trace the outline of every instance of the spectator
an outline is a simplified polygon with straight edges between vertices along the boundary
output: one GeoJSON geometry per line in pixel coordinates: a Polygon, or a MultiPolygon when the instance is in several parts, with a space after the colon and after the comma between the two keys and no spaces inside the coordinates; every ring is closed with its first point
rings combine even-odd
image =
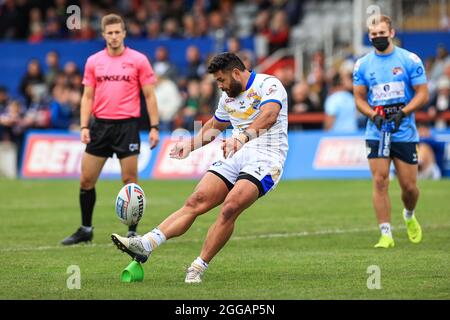
{"type": "Polygon", "coordinates": [[[199,15],[198,15],[196,19],[196,33],[198,37],[206,37],[208,34],[209,30],[209,26],[207,17],[203,13],[199,15]]]}
{"type": "Polygon", "coordinates": [[[241,47],[240,42],[238,38],[233,36],[234,37],[229,37],[227,41],[227,51],[234,54],[238,55],[241,50],[241,47]]]}
{"type": "Polygon", "coordinates": [[[39,8],[33,8],[30,10],[29,17],[29,34],[28,41],[31,43],[37,43],[43,40],[45,36],[44,23],[42,19],[42,14],[39,8]]]}
{"type": "Polygon", "coordinates": [[[264,35],[268,33],[269,31],[270,15],[270,11],[267,9],[262,9],[264,10],[259,10],[256,17],[254,21],[254,26],[253,33],[255,34],[264,35]]]}
{"type": "Polygon", "coordinates": [[[199,110],[200,102],[200,88],[199,81],[195,79],[188,81],[187,87],[188,93],[188,97],[186,102],[186,106],[182,110],[182,127],[190,131],[194,131],[194,121],[197,114],[199,110]]]}
{"type": "Polygon", "coordinates": [[[186,51],[186,55],[187,65],[183,75],[187,80],[200,80],[205,73],[206,69],[205,65],[201,59],[200,52],[197,46],[191,44],[186,51]]]}
{"type": "Polygon", "coordinates": [[[0,38],[5,39],[13,39],[18,38],[18,33],[16,21],[18,16],[19,12],[14,0],[5,0],[0,5],[0,38]]]}
{"type": "MultiPolygon", "coordinates": [[[[6,112],[6,109],[9,103],[9,97],[7,88],[4,86],[0,86],[0,115],[6,112]]],[[[3,134],[3,127],[0,123],[0,141],[2,140],[3,134]]]]}
{"type": "Polygon", "coordinates": [[[89,32],[93,32],[92,39],[96,37],[97,35],[101,35],[101,17],[99,13],[99,11],[93,4],[88,1],[84,1],[82,5],[82,12],[81,10],[82,18],[82,24],[85,23],[85,25],[89,27],[89,32]]]}
{"type": "Polygon", "coordinates": [[[216,10],[215,10],[211,12],[210,13],[208,17],[209,23],[209,36],[216,41],[223,41],[230,35],[231,31],[227,27],[224,22],[224,15],[223,13],[216,10]]]}
{"type": "Polygon", "coordinates": [[[4,112],[0,114],[0,124],[2,135],[1,140],[10,141],[16,145],[17,149],[17,167],[19,167],[23,146],[24,134],[28,126],[28,124],[24,116],[24,109],[18,100],[12,100],[7,106],[4,112]]]}
{"type": "Polygon", "coordinates": [[[288,103],[289,105],[292,101],[292,87],[294,86],[295,82],[295,75],[294,70],[291,66],[287,65],[286,65],[276,69],[273,73],[274,76],[279,79],[285,88],[287,92],[288,99],[288,103]]]}
{"type": "Polygon", "coordinates": [[[77,83],[77,76],[79,81],[81,77],[81,74],[76,63],[72,61],[67,61],[64,66],[63,73],[65,77],[65,85],[72,85],[77,83]]]}
{"type": "Polygon", "coordinates": [[[287,0],[284,5],[283,8],[285,12],[286,12],[288,17],[289,25],[296,25],[303,16],[303,9],[304,1],[292,0],[287,0]]]}
{"type": "Polygon", "coordinates": [[[446,143],[441,141],[437,141],[431,132],[429,124],[419,123],[418,126],[418,130],[420,139],[418,146],[418,179],[427,179],[438,180],[441,178],[444,167],[444,159],[445,147],[446,143]]]}
{"type": "Polygon", "coordinates": [[[44,78],[39,61],[36,59],[32,59],[29,63],[27,68],[27,72],[21,80],[20,89],[21,94],[25,97],[26,101],[26,107],[28,108],[32,102],[41,102],[44,97],[47,93],[47,89],[44,78]]]}
{"type": "MultiPolygon", "coordinates": [[[[312,98],[311,100],[310,86],[304,81],[296,83],[292,88],[291,93],[291,101],[292,101],[289,105],[291,113],[298,114],[309,112],[315,112],[319,110],[318,106],[312,98]]],[[[316,129],[322,129],[322,123],[304,123],[302,124],[298,124],[290,125],[290,129],[303,129],[307,130],[316,129]]]]}
{"type": "Polygon", "coordinates": [[[307,79],[310,86],[310,95],[313,100],[316,104],[318,108],[316,111],[322,112],[324,107],[324,103],[328,93],[325,76],[325,72],[324,68],[320,67],[319,65],[315,65],[312,70],[307,79]]]}
{"type": "Polygon", "coordinates": [[[169,55],[167,48],[163,46],[159,46],[156,50],[155,55],[155,60],[153,64],[153,67],[156,74],[159,75],[167,77],[174,81],[176,80],[177,76],[177,71],[176,66],[172,63],[170,62],[169,55]]]}
{"type": "Polygon", "coordinates": [[[448,51],[444,45],[439,45],[437,48],[437,55],[431,70],[430,79],[435,80],[439,79],[442,76],[444,68],[445,65],[450,62],[450,57],[448,51]]]}
{"type": "Polygon", "coordinates": [[[188,39],[197,38],[198,34],[196,30],[196,22],[193,15],[189,14],[185,14],[187,15],[184,15],[182,20],[183,24],[183,38],[188,39]]]}
{"type": "Polygon", "coordinates": [[[317,108],[314,102],[310,99],[309,92],[309,86],[306,82],[302,81],[297,83],[293,86],[291,91],[292,93],[292,103],[289,104],[289,112],[298,114],[300,113],[311,112],[317,108]]]}
{"type": "Polygon", "coordinates": [[[52,99],[49,105],[50,116],[51,118],[50,127],[54,129],[61,129],[68,130],[70,126],[72,117],[72,108],[70,104],[69,105],[70,92],[69,88],[64,86],[55,86],[52,91],[52,99]]]}
{"type": "Polygon", "coordinates": [[[160,36],[164,39],[177,39],[181,38],[181,35],[179,31],[179,26],[177,21],[173,18],[169,18],[164,21],[163,26],[163,34],[160,36]]]}
{"type": "Polygon", "coordinates": [[[81,102],[82,90],[76,90],[72,88],[69,93],[69,104],[71,107],[71,117],[70,121],[69,130],[75,131],[79,132],[80,128],[80,106],[81,102]]]}
{"type": "Polygon", "coordinates": [[[269,47],[269,54],[271,54],[278,50],[278,49],[287,47],[289,39],[289,32],[290,32],[287,18],[286,13],[282,10],[277,10],[273,15],[268,28],[263,31],[263,35],[265,35],[268,41],[269,47]]]}
{"type": "Polygon", "coordinates": [[[54,85],[57,74],[61,72],[61,69],[59,63],[59,54],[55,51],[49,51],[46,56],[46,62],[47,70],[44,77],[47,87],[51,87],[54,85]]]}
{"type": "Polygon", "coordinates": [[[185,6],[186,1],[184,0],[172,0],[168,6],[167,11],[171,13],[169,14],[178,21],[182,21],[184,13],[185,13],[187,8],[185,6]]]}
{"type": "Polygon", "coordinates": [[[51,117],[49,109],[47,104],[39,103],[33,103],[27,110],[25,114],[25,119],[26,127],[29,128],[42,129],[46,129],[50,127],[51,121],[51,117]]]}
{"type": "Polygon", "coordinates": [[[160,37],[161,29],[159,20],[155,19],[150,19],[150,20],[146,25],[146,35],[147,39],[156,39],[160,37]]]}
{"type": "Polygon", "coordinates": [[[203,115],[213,115],[217,106],[219,98],[218,93],[216,87],[209,76],[205,76],[200,83],[200,92],[199,107],[198,114],[203,115]]]}
{"type": "Polygon", "coordinates": [[[127,36],[131,39],[135,38],[138,39],[142,37],[143,37],[144,33],[142,29],[141,30],[141,25],[137,20],[133,19],[127,21],[127,36]]]}
{"type": "Polygon", "coordinates": [[[57,12],[55,8],[51,7],[49,7],[46,12],[45,34],[45,38],[48,39],[58,39],[63,38],[64,34],[60,19],[57,12]]]}
{"type": "Polygon", "coordinates": [[[1,114],[5,111],[7,106],[9,102],[9,96],[7,88],[4,86],[0,86],[0,114],[1,114]]]}
{"type": "Polygon", "coordinates": [[[354,98],[344,85],[342,76],[338,73],[332,78],[332,86],[331,93],[327,98],[325,102],[325,111],[326,115],[324,125],[324,129],[335,133],[343,132],[348,133],[357,132],[357,113],[354,98]]]}
{"type": "Polygon", "coordinates": [[[81,22],[81,28],[78,30],[71,30],[70,35],[70,37],[74,40],[79,40],[79,41],[95,39],[98,32],[94,29],[93,25],[86,19],[82,17],[81,22]]]}
{"type": "Polygon", "coordinates": [[[242,50],[241,47],[240,40],[236,37],[233,36],[227,39],[227,49],[226,51],[233,53],[239,56],[239,57],[243,62],[247,70],[252,70],[255,63],[255,58],[253,54],[250,50],[242,50]]]}
{"type": "Polygon", "coordinates": [[[160,130],[163,131],[172,131],[173,129],[172,122],[175,115],[182,106],[183,101],[177,86],[174,81],[169,78],[166,73],[158,74],[155,67],[155,71],[157,75],[157,82],[155,86],[155,93],[159,108],[160,130]]]}
{"type": "Polygon", "coordinates": [[[435,95],[431,100],[427,109],[427,113],[431,118],[436,120],[435,125],[437,128],[442,129],[446,128],[447,125],[445,120],[441,119],[440,116],[443,112],[450,110],[450,79],[443,75],[437,82],[437,91],[435,95]]]}

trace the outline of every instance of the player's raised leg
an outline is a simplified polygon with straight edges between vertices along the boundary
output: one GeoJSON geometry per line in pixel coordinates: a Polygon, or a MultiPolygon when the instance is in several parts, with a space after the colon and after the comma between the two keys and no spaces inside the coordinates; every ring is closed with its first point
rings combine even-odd
{"type": "Polygon", "coordinates": [[[85,152],[83,156],[81,164],[80,187],[80,192],[79,199],[81,211],[82,221],[81,227],[72,235],[64,239],[61,243],[64,245],[71,245],[83,242],[91,241],[93,237],[92,217],[96,199],[96,195],[95,186],[101,171],[106,161],[107,157],[98,157],[85,152]]]}
{"type": "Polygon", "coordinates": [[[248,180],[243,179],[237,181],[235,185],[225,199],[219,215],[215,223],[210,227],[199,257],[194,261],[188,269],[185,280],[186,283],[198,283],[202,281],[201,278],[209,263],[213,258],[223,247],[227,243],[233,232],[236,220],[241,213],[258,199],[259,193],[258,187],[252,182],[248,180]]]}
{"type": "Polygon", "coordinates": [[[401,197],[404,205],[403,216],[407,229],[407,233],[410,241],[413,243],[419,243],[422,239],[422,230],[420,225],[416,218],[414,212],[419,196],[419,191],[417,184],[418,164],[410,164],[396,158],[395,157],[394,161],[400,186],[402,191],[401,197]]]}
{"type": "Polygon", "coordinates": [[[188,198],[183,206],[168,217],[156,228],[141,237],[128,238],[122,237],[116,234],[112,234],[112,239],[119,249],[125,252],[138,261],[145,262],[152,251],[167,240],[174,237],[180,236],[188,230],[198,216],[210,210],[223,202],[229,191],[229,188],[223,180],[211,172],[207,172],[198,184],[193,192],[188,198]]]}
{"type": "MultiPolygon", "coordinates": [[[[138,155],[132,155],[119,159],[121,168],[121,176],[123,184],[125,185],[129,183],[138,183],[138,179],[137,175],[138,169],[138,155]]],[[[128,237],[137,236],[136,230],[137,231],[137,225],[129,226],[127,236],[128,237]]]]}
{"type": "Polygon", "coordinates": [[[390,159],[380,158],[369,159],[369,164],[372,175],[373,189],[372,199],[375,212],[381,233],[380,241],[374,246],[377,248],[388,248],[394,246],[394,242],[391,227],[391,205],[388,192],[389,181],[390,159]]]}

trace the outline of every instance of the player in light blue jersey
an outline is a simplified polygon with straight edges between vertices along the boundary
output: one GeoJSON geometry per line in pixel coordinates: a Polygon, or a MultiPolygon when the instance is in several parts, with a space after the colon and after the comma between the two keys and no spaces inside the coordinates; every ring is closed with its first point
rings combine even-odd
{"type": "Polygon", "coordinates": [[[394,246],[390,223],[391,219],[391,206],[388,192],[390,163],[394,162],[399,182],[402,192],[401,196],[404,206],[403,213],[409,239],[414,243],[419,243],[422,238],[422,230],[414,214],[414,210],[418,201],[419,193],[416,182],[418,169],[417,148],[419,138],[415,123],[414,112],[422,108],[428,100],[428,93],[425,69],[421,60],[417,55],[394,45],[392,40],[395,34],[390,17],[381,15],[368,26],[370,40],[375,49],[357,61],[354,68],[353,80],[355,101],[358,110],[370,119],[367,124],[365,137],[370,168],[373,179],[373,204],[381,232],[381,237],[375,247],[386,248],[394,246]],[[378,151],[381,135],[381,129],[384,121],[391,122],[393,129],[391,136],[390,154],[389,158],[379,157],[378,151]],[[379,113],[375,110],[384,110],[379,113]]]}

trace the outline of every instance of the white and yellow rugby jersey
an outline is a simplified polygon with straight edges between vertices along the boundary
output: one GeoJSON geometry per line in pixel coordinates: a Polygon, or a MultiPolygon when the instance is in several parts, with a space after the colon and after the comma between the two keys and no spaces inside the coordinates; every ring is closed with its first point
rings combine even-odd
{"type": "Polygon", "coordinates": [[[269,102],[274,102],[280,105],[281,109],[275,124],[264,133],[258,137],[253,139],[244,145],[245,148],[252,148],[271,156],[278,155],[281,162],[285,160],[288,148],[288,139],[287,135],[288,125],[288,108],[287,93],[281,82],[274,76],[252,72],[245,90],[240,95],[235,98],[231,98],[223,91],[214,116],[218,121],[225,122],[231,122],[233,129],[233,134],[236,135],[247,128],[258,116],[260,112],[260,107],[269,102]]]}

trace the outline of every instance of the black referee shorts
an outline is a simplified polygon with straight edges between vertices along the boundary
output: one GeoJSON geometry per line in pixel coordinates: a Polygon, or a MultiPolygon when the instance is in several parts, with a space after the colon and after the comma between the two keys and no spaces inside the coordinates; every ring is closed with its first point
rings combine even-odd
{"type": "Polygon", "coordinates": [[[90,137],[91,141],[87,145],[85,151],[92,155],[100,157],[112,157],[115,152],[117,156],[120,159],[140,153],[140,140],[138,119],[134,118],[115,120],[95,118],[90,127],[90,137]]]}

